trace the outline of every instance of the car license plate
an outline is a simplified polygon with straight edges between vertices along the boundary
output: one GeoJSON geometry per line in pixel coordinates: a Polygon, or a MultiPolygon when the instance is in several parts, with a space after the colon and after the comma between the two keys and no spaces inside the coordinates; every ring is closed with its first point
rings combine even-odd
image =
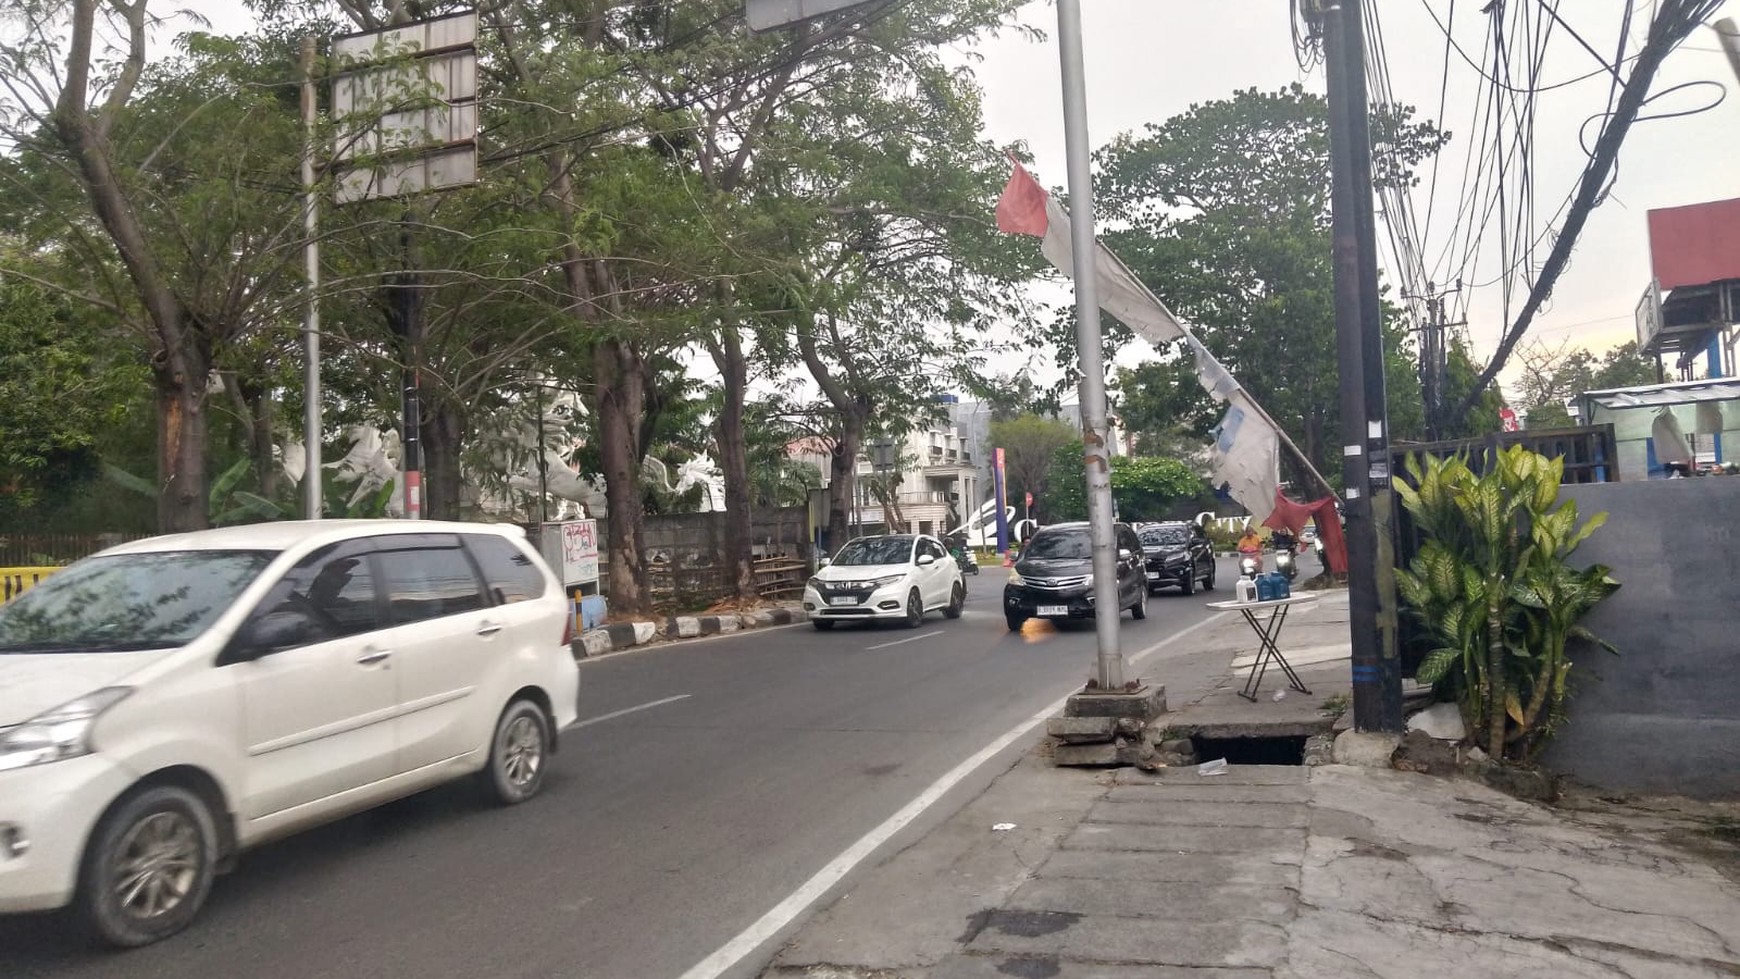
{"type": "Polygon", "coordinates": [[[1149,580],[1157,580],[1160,576],[1159,572],[1150,570],[1146,572],[1146,578],[1149,580]]]}
{"type": "Polygon", "coordinates": [[[1036,614],[1040,616],[1064,616],[1068,614],[1068,607],[1065,605],[1039,605],[1036,610],[1036,614]]]}
{"type": "Polygon", "coordinates": [[[830,598],[829,603],[832,606],[854,606],[860,603],[855,597],[834,597],[830,598]]]}

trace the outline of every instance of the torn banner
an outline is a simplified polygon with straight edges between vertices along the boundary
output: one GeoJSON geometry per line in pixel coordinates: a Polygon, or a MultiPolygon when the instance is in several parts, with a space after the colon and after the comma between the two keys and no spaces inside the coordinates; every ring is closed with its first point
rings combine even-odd
{"type": "Polygon", "coordinates": [[[1332,495],[1306,504],[1295,503],[1277,493],[1273,512],[1261,523],[1271,529],[1287,531],[1297,537],[1307,521],[1314,521],[1320,535],[1328,568],[1332,573],[1345,574],[1348,568],[1345,540],[1336,507],[1337,500],[1332,495]]]}
{"type": "MultiPolygon", "coordinates": [[[[1271,420],[1222,365],[1104,244],[1097,241],[1093,264],[1102,309],[1116,317],[1138,335],[1158,346],[1182,339],[1191,351],[1200,383],[1215,400],[1229,403],[1227,413],[1216,431],[1211,480],[1217,486],[1225,486],[1231,496],[1260,521],[1272,512],[1279,487],[1279,448],[1283,436],[1271,420]]],[[[1043,255],[1068,276],[1074,269],[1068,213],[1018,163],[996,206],[997,225],[1001,231],[1039,236],[1043,255]]]]}

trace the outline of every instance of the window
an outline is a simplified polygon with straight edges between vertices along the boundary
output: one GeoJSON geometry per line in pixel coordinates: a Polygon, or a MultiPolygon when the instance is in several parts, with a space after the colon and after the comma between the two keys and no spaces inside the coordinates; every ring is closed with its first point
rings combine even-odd
{"type": "Polygon", "coordinates": [[[908,535],[861,538],[850,542],[836,556],[833,563],[842,566],[868,566],[909,564],[913,557],[914,539],[908,535]]]}
{"type": "Polygon", "coordinates": [[[42,584],[0,608],[0,653],[93,653],[178,647],[192,641],[211,625],[274,557],[273,552],[199,550],[121,554],[91,558],[47,578],[42,584]]]}
{"type": "Polygon", "coordinates": [[[374,577],[368,556],[372,546],[366,541],[350,541],[320,549],[287,572],[257,607],[241,633],[243,645],[266,651],[329,641],[382,628],[374,577]]]}
{"type": "Polygon", "coordinates": [[[417,535],[417,546],[382,551],[378,557],[388,593],[389,620],[395,625],[411,623],[482,609],[486,604],[475,570],[455,536],[417,535]]]}
{"type": "Polygon", "coordinates": [[[542,597],[546,588],[546,579],[534,560],[512,542],[504,538],[488,534],[464,534],[464,542],[481,567],[488,589],[496,604],[509,604],[542,597]]]}
{"type": "Polygon", "coordinates": [[[1065,530],[1041,531],[1032,538],[1022,550],[1023,558],[1035,558],[1069,560],[1079,560],[1092,558],[1092,547],[1087,530],[1083,528],[1065,530]]]}
{"type": "Polygon", "coordinates": [[[947,557],[946,551],[936,542],[929,540],[925,540],[920,543],[920,554],[927,554],[939,560],[943,559],[947,557]]]}

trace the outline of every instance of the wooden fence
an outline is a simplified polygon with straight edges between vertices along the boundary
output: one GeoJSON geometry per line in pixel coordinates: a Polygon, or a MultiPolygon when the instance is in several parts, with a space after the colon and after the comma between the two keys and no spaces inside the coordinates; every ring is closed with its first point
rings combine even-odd
{"type": "Polygon", "coordinates": [[[102,550],[128,541],[140,539],[150,535],[106,533],[84,534],[0,534],[0,567],[36,567],[66,565],[102,550]]]}

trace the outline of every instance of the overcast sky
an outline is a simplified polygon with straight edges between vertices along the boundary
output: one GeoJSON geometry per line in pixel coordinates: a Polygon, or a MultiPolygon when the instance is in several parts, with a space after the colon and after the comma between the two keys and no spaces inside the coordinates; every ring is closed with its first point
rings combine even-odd
{"type": "MultiPolygon", "coordinates": [[[[1082,5],[1091,145],[1185,111],[1192,103],[1223,98],[1242,88],[1275,89],[1296,81],[1322,92],[1323,71],[1300,72],[1293,50],[1287,0],[1088,0],[1082,5]]],[[[1649,209],[1740,196],[1740,98],[1729,98],[1711,111],[1682,118],[1642,122],[1632,130],[1619,159],[1618,179],[1610,199],[1593,213],[1545,314],[1537,317],[1530,335],[1555,344],[1562,338],[1598,351],[1635,337],[1631,312],[1651,278],[1645,215],[1649,209]]],[[[974,68],[986,93],[987,135],[1001,143],[1024,141],[1035,156],[1037,176],[1050,187],[1066,184],[1055,6],[1038,0],[1022,10],[1022,21],[1046,31],[1046,41],[1034,43],[1011,32],[976,48],[983,61],[974,68]]],[[[1477,0],[1381,0],[1380,10],[1395,97],[1436,118],[1445,62],[1445,38],[1427,9],[1446,19],[1462,47],[1479,60],[1486,41],[1487,18],[1477,0]]],[[[1598,77],[1539,96],[1536,149],[1539,231],[1576,183],[1585,159],[1576,135],[1580,124],[1606,107],[1608,80],[1598,77]]],[[[1464,159],[1475,141],[1470,125],[1478,79],[1474,70],[1452,51],[1442,126],[1455,135],[1442,157],[1435,217],[1425,251],[1437,255],[1454,220],[1464,159]]],[[[1737,83],[1711,30],[1701,28],[1662,68],[1652,92],[1695,79],[1710,79],[1733,91],[1737,83]]],[[[1579,0],[1559,8],[1568,23],[1600,52],[1616,49],[1624,4],[1618,0],[1579,0]]],[[[1471,289],[1469,332],[1481,359],[1489,355],[1502,329],[1503,299],[1497,284],[1471,289]]],[[[1600,67],[1594,58],[1562,30],[1551,37],[1541,82],[1554,83],[1600,67]]],[[[1704,86],[1663,98],[1650,111],[1674,111],[1709,103],[1716,88],[1704,86]]],[[[1495,253],[1477,269],[1472,282],[1489,282],[1500,267],[1495,253]]],[[[1416,214],[1426,221],[1426,186],[1415,193],[1416,214]]],[[[1740,17],[1740,0],[1728,0],[1719,16],[1740,17]]],[[[1640,20],[1650,4],[1638,2],[1640,20]]]]}

